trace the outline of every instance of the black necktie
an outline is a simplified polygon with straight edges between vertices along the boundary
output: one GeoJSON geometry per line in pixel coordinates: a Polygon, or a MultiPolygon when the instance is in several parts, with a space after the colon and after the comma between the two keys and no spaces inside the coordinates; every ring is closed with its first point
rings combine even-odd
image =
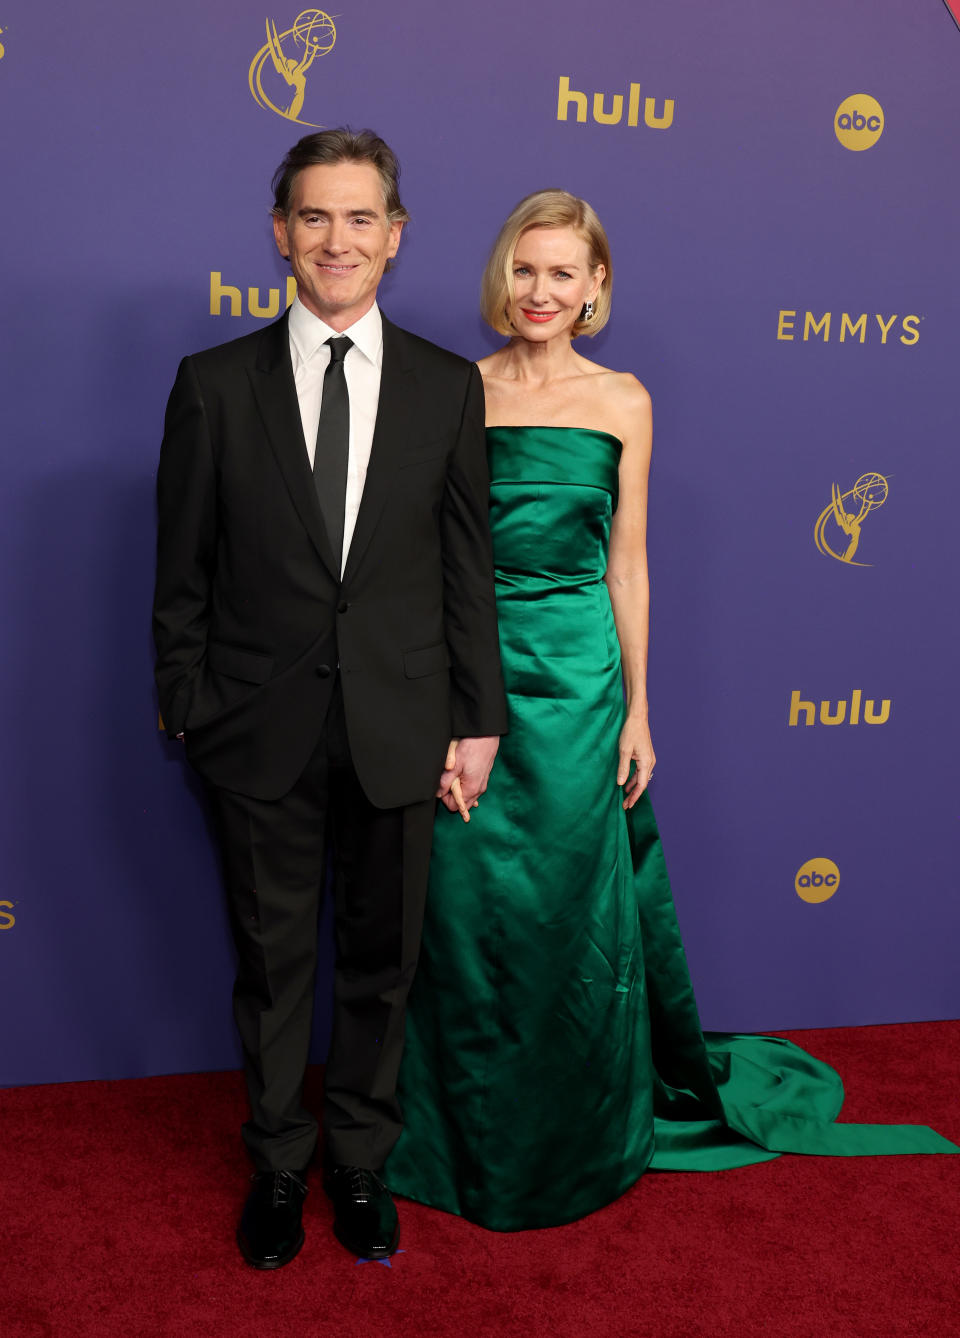
{"type": "Polygon", "coordinates": [[[332,353],[324,378],[313,471],[318,499],[338,569],[342,559],[344,520],[349,448],[349,400],[343,360],[354,342],[348,337],[342,336],[326,340],[332,353]]]}

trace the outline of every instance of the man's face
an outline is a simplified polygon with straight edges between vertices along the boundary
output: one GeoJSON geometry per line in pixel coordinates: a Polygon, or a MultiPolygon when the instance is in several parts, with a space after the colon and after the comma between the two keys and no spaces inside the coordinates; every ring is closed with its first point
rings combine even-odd
{"type": "Polygon", "coordinates": [[[370,162],[343,162],[330,165],[313,165],[302,170],[295,180],[289,217],[283,219],[274,217],[274,233],[280,253],[289,258],[302,304],[337,331],[347,329],[371,308],[387,261],[397,253],[403,224],[387,220],[379,172],[370,162]]]}

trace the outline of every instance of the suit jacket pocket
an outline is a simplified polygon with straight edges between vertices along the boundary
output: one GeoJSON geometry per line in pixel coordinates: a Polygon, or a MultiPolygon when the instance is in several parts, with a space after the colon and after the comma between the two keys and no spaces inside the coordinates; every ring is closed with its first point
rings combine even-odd
{"type": "Polygon", "coordinates": [[[451,662],[446,643],[442,642],[433,645],[404,652],[403,657],[404,675],[408,678],[418,678],[443,672],[449,668],[451,662]]]}
{"type": "Polygon", "coordinates": [[[213,672],[254,684],[262,684],[270,678],[274,665],[274,657],[212,641],[207,646],[207,665],[213,672]]]}

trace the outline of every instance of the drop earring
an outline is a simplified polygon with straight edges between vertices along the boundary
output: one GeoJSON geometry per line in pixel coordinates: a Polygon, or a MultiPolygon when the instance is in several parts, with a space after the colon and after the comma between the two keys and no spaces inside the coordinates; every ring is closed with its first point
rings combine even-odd
{"type": "Polygon", "coordinates": [[[594,318],[594,302],[591,300],[587,300],[584,304],[581,314],[581,320],[588,322],[594,318]]]}

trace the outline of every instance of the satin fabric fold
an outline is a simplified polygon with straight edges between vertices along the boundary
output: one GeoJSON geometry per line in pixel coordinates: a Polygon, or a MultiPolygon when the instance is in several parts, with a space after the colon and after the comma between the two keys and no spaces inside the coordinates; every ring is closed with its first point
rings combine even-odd
{"type": "Polygon", "coordinates": [[[626,1190],[646,1170],[717,1170],[771,1159],[783,1152],[834,1155],[959,1151],[923,1126],[836,1125],[844,1090],[836,1072],[789,1042],[771,1037],[702,1033],[653,812],[647,795],[626,815],[615,780],[623,705],[620,654],[604,580],[621,445],[611,435],[585,428],[488,428],[493,533],[502,657],[511,718],[487,792],[468,826],[442,808],[438,812],[421,962],[410,1000],[400,1096],[406,1127],[384,1173],[393,1191],[501,1231],[557,1225],[593,1212],[626,1190]]]}

